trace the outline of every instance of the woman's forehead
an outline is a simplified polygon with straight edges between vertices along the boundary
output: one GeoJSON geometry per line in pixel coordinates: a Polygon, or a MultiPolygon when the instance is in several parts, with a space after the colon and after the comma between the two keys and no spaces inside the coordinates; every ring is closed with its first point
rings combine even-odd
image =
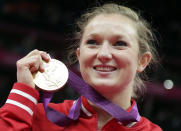
{"type": "Polygon", "coordinates": [[[136,30],[132,21],[132,20],[125,16],[117,14],[107,14],[105,15],[101,15],[97,16],[91,20],[85,28],[84,33],[85,36],[88,36],[98,34],[117,35],[124,36],[135,37],[137,36],[136,31],[136,30]]]}

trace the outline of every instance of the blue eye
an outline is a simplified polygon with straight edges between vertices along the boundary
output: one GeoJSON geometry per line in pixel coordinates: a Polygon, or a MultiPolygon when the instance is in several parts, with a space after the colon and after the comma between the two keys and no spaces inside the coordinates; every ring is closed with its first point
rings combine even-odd
{"type": "Polygon", "coordinates": [[[88,44],[92,45],[96,45],[97,44],[96,40],[88,40],[87,43],[88,44]]]}
{"type": "Polygon", "coordinates": [[[113,45],[118,46],[127,46],[127,43],[123,41],[118,41],[113,45]]]}

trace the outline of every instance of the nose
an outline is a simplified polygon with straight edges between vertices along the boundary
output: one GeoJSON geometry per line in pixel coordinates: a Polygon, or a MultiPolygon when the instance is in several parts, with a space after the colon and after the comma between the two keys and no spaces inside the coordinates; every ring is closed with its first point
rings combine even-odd
{"type": "Polygon", "coordinates": [[[97,54],[97,58],[103,63],[105,63],[112,59],[112,55],[109,43],[108,42],[104,42],[100,47],[97,54]]]}

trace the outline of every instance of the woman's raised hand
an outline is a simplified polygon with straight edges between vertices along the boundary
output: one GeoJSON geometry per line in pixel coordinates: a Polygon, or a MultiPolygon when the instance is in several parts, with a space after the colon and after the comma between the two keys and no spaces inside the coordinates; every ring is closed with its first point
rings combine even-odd
{"type": "Polygon", "coordinates": [[[17,61],[16,66],[17,64],[17,82],[23,83],[32,87],[35,88],[35,85],[33,81],[33,76],[32,74],[38,71],[43,72],[44,72],[43,61],[48,62],[49,62],[50,58],[48,54],[46,52],[37,50],[36,49],[32,51],[27,55],[21,59],[17,61]]]}

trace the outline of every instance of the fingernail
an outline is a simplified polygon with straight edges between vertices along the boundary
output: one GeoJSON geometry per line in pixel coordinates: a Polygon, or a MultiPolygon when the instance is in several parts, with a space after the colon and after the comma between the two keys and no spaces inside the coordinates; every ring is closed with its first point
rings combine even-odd
{"type": "Polygon", "coordinates": [[[47,58],[51,59],[50,55],[49,54],[48,52],[47,57],[47,58]]]}
{"type": "Polygon", "coordinates": [[[43,62],[41,66],[44,71],[45,67],[45,66],[43,62]]]}

